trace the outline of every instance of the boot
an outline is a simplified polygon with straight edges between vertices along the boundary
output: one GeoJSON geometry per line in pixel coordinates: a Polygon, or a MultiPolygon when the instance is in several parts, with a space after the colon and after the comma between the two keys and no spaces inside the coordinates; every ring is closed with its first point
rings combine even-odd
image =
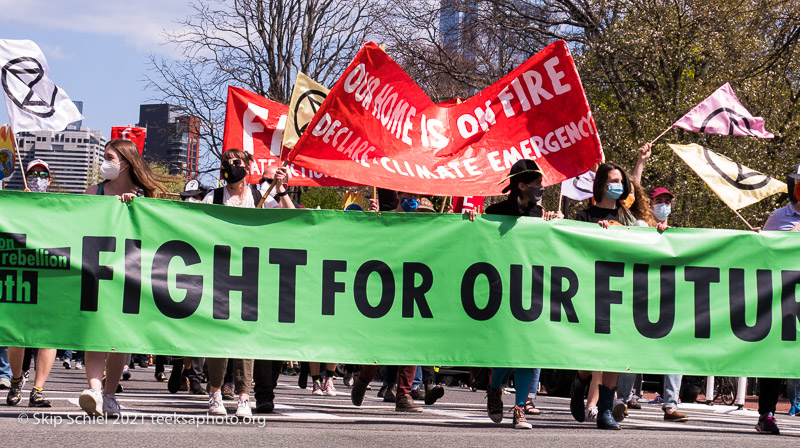
{"type": "Polygon", "coordinates": [[[597,427],[600,429],[607,429],[620,430],[621,428],[614,418],[612,412],[616,388],[611,389],[599,384],[598,416],[597,419],[597,427]]]}
{"type": "Polygon", "coordinates": [[[591,375],[584,381],[581,380],[579,375],[576,374],[576,376],[572,384],[570,393],[571,397],[570,404],[570,410],[573,417],[576,421],[581,422],[585,421],[586,413],[584,400],[586,388],[590,381],[591,375]]]}
{"type": "Polygon", "coordinates": [[[435,385],[430,382],[425,384],[424,401],[426,405],[432,405],[440,398],[444,395],[444,388],[440,385],[435,385]]]}
{"type": "Polygon", "coordinates": [[[389,384],[385,392],[383,397],[383,401],[386,402],[395,403],[396,399],[396,383],[391,383],[393,384],[389,384]]]}

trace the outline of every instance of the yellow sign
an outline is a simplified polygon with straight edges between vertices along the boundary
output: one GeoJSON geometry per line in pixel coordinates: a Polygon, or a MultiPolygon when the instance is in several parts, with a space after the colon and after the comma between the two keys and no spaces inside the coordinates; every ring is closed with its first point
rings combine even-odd
{"type": "Polygon", "coordinates": [[[734,210],[738,210],[774,194],[788,191],[786,184],[761,173],[752,170],[722,155],[716,153],[696,144],[684,145],[667,145],[690,166],[728,206],[734,210]]]}
{"type": "Polygon", "coordinates": [[[13,141],[14,135],[10,127],[9,126],[4,125],[0,127],[0,180],[5,180],[11,177],[14,172],[16,158],[13,141]]]}

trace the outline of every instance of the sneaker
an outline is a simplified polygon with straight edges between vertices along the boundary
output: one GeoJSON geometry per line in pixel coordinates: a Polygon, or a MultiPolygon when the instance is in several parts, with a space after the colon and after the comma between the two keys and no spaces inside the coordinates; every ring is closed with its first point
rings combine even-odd
{"type": "Polygon", "coordinates": [[[343,379],[343,384],[348,387],[352,387],[354,383],[354,379],[352,373],[348,371],[349,372],[345,372],[343,379]]]}
{"type": "Polygon", "coordinates": [[[329,396],[335,397],[337,395],[337,391],[334,385],[334,381],[333,378],[326,377],[322,385],[324,395],[329,396]]]}
{"type": "Polygon", "coordinates": [[[10,386],[8,394],[6,400],[7,404],[11,406],[17,405],[21,400],[21,393],[24,382],[24,378],[20,378],[9,381],[10,386]]]}
{"type": "Polygon", "coordinates": [[[789,411],[788,410],[788,415],[791,416],[795,416],[797,413],[797,408],[795,405],[791,405],[791,407],[789,411]]]}
{"type": "Polygon", "coordinates": [[[315,395],[320,396],[324,395],[323,388],[322,384],[320,380],[315,380],[313,384],[312,394],[315,395]]]}
{"type": "Polygon", "coordinates": [[[755,427],[756,431],[760,433],[779,435],[780,433],[779,429],[776,423],[772,412],[760,416],[757,424],[755,427]]]}
{"type": "Polygon", "coordinates": [[[584,421],[592,422],[596,422],[597,420],[598,415],[599,411],[597,406],[587,406],[585,412],[585,419],[584,421]]]}
{"type": "Polygon", "coordinates": [[[353,386],[351,390],[351,402],[356,406],[361,406],[363,403],[368,384],[362,381],[357,377],[354,382],[353,386]]]}
{"type": "Polygon", "coordinates": [[[497,389],[489,387],[487,390],[487,411],[491,420],[496,423],[500,423],[503,418],[503,412],[502,391],[499,387],[497,389]]]}
{"type": "Polygon", "coordinates": [[[202,395],[206,394],[206,392],[202,385],[198,380],[194,379],[189,379],[189,390],[191,394],[196,395],[202,395]]]}
{"type": "Polygon", "coordinates": [[[71,363],[69,359],[63,359],[63,360],[62,364],[65,369],[70,370],[71,368],[71,363]]]}
{"type": "Polygon", "coordinates": [[[122,379],[123,381],[127,381],[130,380],[131,376],[128,365],[123,368],[122,379]]]}
{"type": "Polygon", "coordinates": [[[395,412],[411,412],[416,413],[423,412],[422,408],[415,404],[410,396],[411,395],[403,394],[400,398],[396,400],[395,412]]]}
{"type": "Polygon", "coordinates": [[[422,400],[425,398],[423,392],[421,392],[421,387],[417,387],[419,388],[412,389],[411,394],[412,399],[417,400],[422,400]]]}
{"type": "Polygon", "coordinates": [[[223,404],[222,399],[222,395],[219,391],[217,392],[209,393],[209,401],[208,410],[209,414],[214,415],[219,415],[226,416],[227,412],[223,404]]]}
{"type": "Polygon", "coordinates": [[[237,409],[235,415],[237,417],[243,418],[244,417],[252,417],[252,412],[250,404],[249,399],[244,399],[240,397],[237,402],[237,409]]]}
{"type": "Polygon", "coordinates": [[[2,377],[4,378],[0,378],[0,390],[10,389],[11,385],[11,382],[9,378],[8,378],[2,377]]]}
{"type": "Polygon", "coordinates": [[[513,409],[513,429],[531,429],[532,425],[526,421],[525,414],[525,410],[524,406],[515,405],[513,409]]]}
{"type": "Polygon", "coordinates": [[[81,361],[75,361],[75,367],[73,367],[77,370],[82,370],[83,368],[83,362],[81,361]]]}
{"type": "Polygon", "coordinates": [[[425,385],[424,401],[426,405],[433,405],[440,398],[444,395],[444,388],[440,385],[434,385],[431,383],[425,385]]]}
{"type": "Polygon", "coordinates": [[[167,382],[168,380],[164,372],[159,372],[154,374],[156,381],[161,382],[167,382]]]}
{"type": "MultiPolygon", "coordinates": [[[[618,400],[614,402],[612,409],[612,416],[616,422],[622,422],[627,415],[627,411],[626,404],[622,400],[618,400]]],[[[641,408],[641,406],[638,407],[641,408]]]]}
{"type": "MultiPolygon", "coordinates": [[[[222,388],[221,391],[222,398],[225,400],[231,400],[235,399],[234,390],[233,384],[229,383],[225,383],[222,388]]],[[[188,380],[187,378],[187,382],[188,384],[188,380]]],[[[187,385],[187,389],[188,391],[188,387],[187,385]]]]}
{"type": "Polygon", "coordinates": [[[388,387],[386,384],[382,385],[377,394],[378,399],[379,398],[383,398],[388,387]]]}
{"type": "Polygon", "coordinates": [[[103,415],[103,396],[100,390],[90,389],[82,392],[79,398],[79,406],[90,416],[96,416],[98,417],[103,415]]]}
{"type": "Polygon", "coordinates": [[[641,406],[636,399],[635,399],[627,402],[626,404],[629,409],[639,410],[642,408],[641,406]]]}
{"type": "Polygon", "coordinates": [[[102,405],[103,413],[106,417],[115,417],[121,415],[121,410],[116,398],[115,394],[103,394],[103,403],[102,405]]]}
{"type": "Polygon", "coordinates": [[[685,415],[673,409],[672,412],[665,412],[664,415],[664,420],[666,421],[679,422],[683,422],[688,421],[688,416],[685,415]]]}
{"type": "Polygon", "coordinates": [[[29,402],[29,407],[48,407],[46,408],[52,407],[51,402],[45,398],[42,389],[37,388],[33,387],[30,393],[29,402]]]}

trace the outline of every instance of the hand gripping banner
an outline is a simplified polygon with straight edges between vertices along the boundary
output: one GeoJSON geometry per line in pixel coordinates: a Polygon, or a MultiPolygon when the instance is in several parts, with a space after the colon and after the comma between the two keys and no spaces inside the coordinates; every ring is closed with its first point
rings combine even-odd
{"type": "Polygon", "coordinates": [[[556,41],[488,88],[461,103],[434,104],[397,64],[372,42],[364,46],[332,89],[289,157],[299,165],[357,183],[413,193],[458,196],[484,196],[499,195],[504,185],[499,185],[513,163],[522,158],[536,159],[544,174],[544,185],[551,185],[584,173],[602,160],[602,150],[593,118],[566,42],[556,41]]]}
{"type": "MultiPolygon", "coordinates": [[[[223,151],[235,148],[250,153],[254,159],[254,163],[250,168],[248,183],[259,183],[265,167],[280,163],[283,136],[289,110],[287,106],[267,99],[245,89],[229,86],[226,113],[225,130],[223,140],[223,151]]],[[[289,164],[290,185],[301,186],[353,186],[351,182],[335,179],[317,172],[289,164]]]]}
{"type": "Polygon", "coordinates": [[[175,355],[400,365],[531,367],[701,375],[795,377],[800,370],[798,334],[800,267],[800,235],[794,232],[753,232],[701,229],[606,228],[573,221],[482,214],[473,222],[457,214],[251,209],[138,198],[127,206],[114,197],[2,191],[0,201],[0,345],[175,355]]]}

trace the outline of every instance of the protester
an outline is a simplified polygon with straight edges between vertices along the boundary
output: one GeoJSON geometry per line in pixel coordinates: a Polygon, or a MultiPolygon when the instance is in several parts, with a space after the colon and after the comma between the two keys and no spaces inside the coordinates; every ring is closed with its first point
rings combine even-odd
{"type": "MultiPolygon", "coordinates": [[[[238,397],[236,417],[248,417],[252,415],[249,399],[251,383],[255,383],[254,389],[256,397],[256,412],[268,413],[274,410],[274,391],[283,362],[269,360],[233,359],[235,393],[238,397]]],[[[226,182],[224,186],[213,190],[206,195],[202,202],[206,203],[246,208],[256,208],[261,199],[261,194],[255,187],[248,184],[246,179],[249,168],[253,162],[250,154],[238,149],[229,149],[223,153],[220,170],[221,176],[226,182]]],[[[207,358],[209,374],[209,413],[213,415],[227,415],[221,390],[224,383],[225,374],[229,360],[225,358],[207,358]]],[[[287,172],[285,167],[270,166],[262,174],[262,182],[276,180],[276,186],[272,194],[264,203],[263,207],[269,208],[278,207],[294,209],[292,201],[288,198],[285,183],[287,179],[287,172]]]]}
{"type": "MultiPolygon", "coordinates": [[[[106,144],[103,163],[100,169],[104,182],[88,187],[84,194],[94,195],[118,196],[123,203],[130,203],[136,195],[151,198],[156,197],[159,191],[166,194],[166,188],[159,182],[160,177],[153,172],[141,156],[135,144],[126,140],[112,140],[106,144]]],[[[84,359],[89,388],[80,395],[79,403],[82,409],[92,416],[115,416],[120,414],[120,408],[115,395],[127,357],[125,353],[113,352],[109,353],[85,351],[84,359]],[[105,384],[103,384],[103,375],[105,371],[105,384]]]]}
{"type": "MultiPolygon", "coordinates": [[[[496,214],[514,216],[543,217],[547,219],[564,218],[560,212],[545,212],[541,204],[544,189],[542,185],[542,173],[538,166],[533,160],[523,159],[516,162],[511,168],[508,176],[509,184],[501,191],[508,192],[508,197],[503,201],[489,206],[486,210],[486,214],[496,214]]],[[[513,411],[512,427],[516,429],[531,429],[532,425],[525,418],[525,412],[528,395],[533,383],[534,369],[526,368],[514,368],[515,404],[513,411]]],[[[491,368],[490,384],[487,390],[487,411],[490,419],[496,423],[500,423],[503,418],[502,385],[511,368],[491,368]]],[[[474,212],[469,214],[474,217],[474,212]]]]}
{"type": "Polygon", "coordinates": [[[321,364],[318,362],[311,362],[309,365],[309,372],[312,378],[312,394],[317,395],[336,396],[337,392],[333,382],[336,365],[335,363],[326,363],[324,375],[321,374],[321,364]]]}
{"type": "Polygon", "coordinates": [[[198,180],[192,179],[187,182],[184,187],[184,191],[179,194],[182,201],[189,202],[201,202],[207,193],[209,189],[201,185],[198,180]]]}
{"type": "MultiPolygon", "coordinates": [[[[36,357],[34,384],[31,389],[29,400],[29,407],[52,407],[51,402],[44,397],[43,388],[55,361],[57,350],[49,348],[39,348],[36,357]]],[[[11,370],[10,388],[6,400],[7,404],[12,406],[18,404],[21,400],[21,395],[23,384],[23,360],[26,348],[22,347],[8,347],[8,358],[11,370]]],[[[27,164],[26,175],[29,184],[25,191],[46,192],[51,180],[49,165],[41,159],[35,159],[27,164]]]]}

